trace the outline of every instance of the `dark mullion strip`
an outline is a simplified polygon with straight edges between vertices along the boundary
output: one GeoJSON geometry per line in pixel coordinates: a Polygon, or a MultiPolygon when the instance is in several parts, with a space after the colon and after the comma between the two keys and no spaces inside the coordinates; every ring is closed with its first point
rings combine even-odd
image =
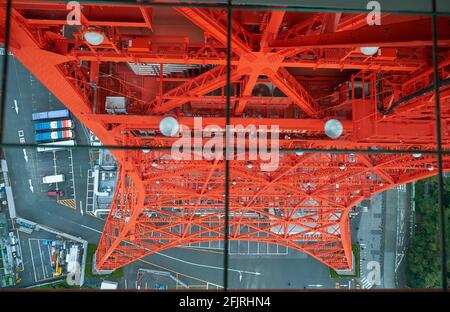
{"type": "MultiPolygon", "coordinates": [[[[376,154],[410,154],[419,153],[429,155],[433,155],[439,152],[436,150],[423,150],[419,149],[411,150],[386,150],[380,149],[376,150],[364,149],[327,149],[313,148],[309,149],[299,148],[280,148],[278,151],[292,153],[298,152],[313,153],[353,153],[376,154]]],[[[119,150],[139,150],[143,149],[154,150],[165,150],[170,151],[173,146],[148,146],[142,145],[138,146],[122,145],[107,145],[95,146],[83,144],[79,144],[71,147],[67,147],[67,149],[96,149],[119,150]]],[[[0,143],[0,148],[32,148],[43,147],[35,143],[25,143],[21,144],[13,143],[0,143]]],[[[50,148],[55,147],[62,147],[61,145],[49,144],[44,146],[50,148]]],[[[450,150],[448,151],[443,150],[440,154],[446,155],[450,155],[450,150]]],[[[244,152],[259,151],[254,149],[245,148],[244,152]]],[[[194,151],[193,147],[189,150],[194,151]]]]}
{"type": "Polygon", "coordinates": [[[224,257],[223,261],[224,271],[224,291],[228,291],[229,284],[228,279],[229,255],[229,185],[230,171],[229,156],[230,148],[235,148],[229,146],[231,132],[229,128],[230,123],[231,95],[230,93],[231,87],[231,35],[232,11],[231,0],[228,0],[227,13],[227,66],[227,70],[226,77],[227,81],[226,94],[226,138],[225,169],[225,200],[224,231],[224,257]]]}
{"type": "MultiPolygon", "coordinates": [[[[434,79],[435,104],[436,124],[436,136],[438,170],[438,199],[440,231],[440,245],[441,267],[442,287],[444,291],[448,291],[447,268],[446,242],[445,225],[445,210],[443,202],[444,190],[443,170],[442,161],[441,123],[440,120],[440,96],[438,68],[438,52],[437,19],[436,15],[432,15],[432,22],[433,45],[434,79]]],[[[433,10],[434,14],[436,11],[436,0],[432,0],[433,10]]]]}
{"type": "Polygon", "coordinates": [[[4,141],[4,125],[6,108],[7,94],[8,67],[9,61],[8,52],[9,48],[10,34],[11,12],[12,4],[12,0],[8,0],[6,4],[6,14],[5,37],[5,44],[4,46],[5,52],[3,56],[4,63],[3,61],[2,80],[2,91],[0,111],[0,142],[3,143],[4,141]]]}
{"type": "MultiPolygon", "coordinates": [[[[362,8],[342,8],[335,6],[304,6],[297,4],[287,4],[283,5],[277,4],[244,4],[236,3],[234,4],[222,2],[211,3],[181,2],[155,2],[145,1],[141,2],[133,1],[120,1],[83,0],[79,0],[80,4],[103,5],[101,4],[120,5],[131,5],[153,7],[185,7],[219,9],[225,9],[230,6],[235,9],[252,10],[285,10],[293,12],[301,12],[346,13],[352,14],[365,13],[369,11],[362,8]]],[[[433,15],[432,11],[420,10],[385,9],[381,8],[381,13],[414,15],[422,15],[429,16],[433,15]]],[[[438,15],[447,16],[448,12],[443,11],[439,12],[435,12],[434,14],[438,15]]],[[[49,2],[62,2],[59,0],[46,0],[49,2]]]]}

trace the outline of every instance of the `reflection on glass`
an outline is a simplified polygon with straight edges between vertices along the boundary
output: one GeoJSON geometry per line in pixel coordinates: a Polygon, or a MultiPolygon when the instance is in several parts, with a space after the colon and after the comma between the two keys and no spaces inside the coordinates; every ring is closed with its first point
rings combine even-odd
{"type": "MultiPolygon", "coordinates": [[[[409,228],[411,240],[407,249],[405,261],[406,281],[409,287],[420,288],[438,288],[442,287],[442,279],[440,245],[440,226],[438,198],[438,181],[437,177],[415,182],[412,189],[414,198],[411,216],[411,227],[409,228]]],[[[448,202],[444,202],[444,205],[448,211],[448,202]]],[[[445,196],[448,197],[447,190],[445,196]]]]}
{"type": "MultiPolygon", "coordinates": [[[[436,21],[437,31],[436,35],[438,44],[436,48],[437,58],[437,73],[439,97],[435,98],[436,103],[439,103],[440,114],[441,142],[441,149],[446,153],[442,155],[443,161],[443,181],[442,206],[434,206],[437,215],[428,216],[430,222],[435,221],[439,224],[437,235],[443,240],[438,250],[441,252],[444,247],[444,258],[440,258],[440,264],[435,264],[435,268],[441,270],[440,280],[436,282],[437,276],[433,275],[433,282],[443,284],[447,281],[447,288],[450,276],[449,271],[450,257],[450,210],[449,203],[450,199],[449,186],[450,181],[448,172],[449,168],[448,163],[449,157],[448,153],[449,149],[449,132],[448,134],[450,98],[449,99],[450,90],[449,86],[450,80],[447,73],[450,70],[448,53],[445,43],[448,42],[450,35],[446,27],[442,28],[442,25],[448,25],[449,20],[449,16],[437,16],[436,21]],[[446,260],[446,267],[442,266],[446,260]]],[[[438,9],[449,5],[442,2],[437,2],[438,9]]],[[[441,253],[437,256],[442,257],[441,253]]],[[[424,280],[418,282],[424,283],[424,280]]]]}
{"type": "MultiPolygon", "coordinates": [[[[256,257],[260,271],[241,275],[230,273],[230,288],[244,288],[254,284],[264,288],[299,288],[380,289],[420,287],[410,281],[410,265],[405,260],[407,255],[415,252],[414,223],[415,181],[429,178],[437,174],[437,160],[435,155],[426,154],[340,153],[312,153],[307,151],[303,153],[280,153],[280,164],[274,172],[264,172],[260,170],[258,161],[253,161],[251,167],[244,168],[244,163],[231,162],[230,223],[230,263],[249,270],[256,257]],[[271,283],[266,285],[258,273],[270,276],[271,283]],[[251,177],[255,173],[259,174],[257,180],[251,177]]],[[[439,245],[438,237],[434,237],[433,245],[439,245]]],[[[440,287],[434,283],[427,287],[440,287]]]]}
{"type": "MultiPolygon", "coordinates": [[[[4,131],[4,142],[11,144],[3,152],[1,192],[4,206],[0,221],[9,226],[2,233],[12,256],[3,285],[35,285],[59,276],[68,278],[56,287],[83,286],[96,288],[179,289],[264,288],[327,289],[437,288],[439,275],[436,179],[437,170],[435,120],[441,119],[446,130],[445,92],[440,93],[444,115],[436,116],[434,103],[431,16],[390,14],[378,12],[362,13],[234,9],[229,17],[225,8],[183,7],[90,3],[69,7],[57,2],[42,3],[14,2],[10,35],[14,43],[8,69],[4,131]],[[230,227],[226,234],[224,227],[226,218],[230,227]],[[16,196],[26,189],[27,196],[16,196]]],[[[447,80],[446,47],[439,50],[439,78],[447,80]]],[[[444,17],[438,22],[444,26],[448,21],[444,17]]],[[[450,168],[446,157],[443,168],[450,168]]],[[[447,41],[445,32],[439,39],[447,41]]]]}

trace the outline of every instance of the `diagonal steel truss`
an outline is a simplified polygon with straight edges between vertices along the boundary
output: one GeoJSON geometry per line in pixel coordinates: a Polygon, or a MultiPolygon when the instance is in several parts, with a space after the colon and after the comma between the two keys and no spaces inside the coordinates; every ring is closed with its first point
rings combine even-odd
{"type": "MultiPolygon", "coordinates": [[[[401,29],[405,29],[405,21],[366,29],[363,15],[343,16],[332,13],[314,13],[285,29],[289,17],[282,11],[262,13],[259,33],[255,35],[241,24],[244,17],[232,17],[230,81],[243,87],[232,95],[232,125],[277,125],[280,129],[280,147],[284,149],[303,149],[305,153],[280,152],[280,164],[274,172],[260,171],[261,160],[248,161],[232,160],[230,170],[229,239],[267,242],[297,249],[338,270],[350,269],[353,265],[348,211],[362,200],[398,185],[435,175],[438,171],[435,154],[394,153],[398,150],[436,150],[435,138],[433,93],[417,93],[432,84],[432,70],[423,51],[402,50],[401,56],[364,58],[355,46],[375,42],[382,47],[386,45],[404,48],[414,37],[412,31],[402,37],[401,29]],[[355,70],[344,93],[353,95],[325,103],[310,87],[317,83],[321,92],[330,96],[327,83],[308,78],[301,80],[286,68],[355,70]],[[323,122],[343,111],[347,117],[341,119],[345,130],[340,140],[331,140],[324,133],[323,122]],[[261,97],[251,93],[260,81],[273,83],[286,97],[261,97]],[[355,96],[355,82],[371,85],[370,92],[360,99],[355,96]],[[394,103],[411,95],[416,95],[388,114],[381,113],[392,108],[394,103]],[[389,149],[392,153],[376,153],[375,148],[389,149]],[[322,149],[326,151],[311,153],[308,149],[322,149]],[[333,152],[332,149],[343,149],[349,152],[333,152]],[[382,85],[383,93],[376,92],[382,85]],[[357,35],[359,42],[351,41],[357,35]]],[[[50,12],[64,11],[64,4],[35,1],[15,1],[11,16],[9,50],[107,146],[145,147],[145,149],[112,149],[120,165],[119,176],[114,197],[97,252],[97,268],[108,270],[120,267],[151,253],[177,246],[198,242],[224,239],[224,193],[225,177],[223,160],[173,160],[168,149],[152,149],[152,147],[170,147],[177,138],[167,138],[158,133],[159,120],[166,114],[176,114],[181,124],[194,127],[196,116],[203,116],[203,127],[215,125],[225,132],[225,94],[210,94],[226,87],[226,11],[217,9],[177,8],[178,14],[204,32],[204,42],[175,45],[168,43],[170,38],[152,38],[152,48],[138,52],[129,51],[123,45],[125,35],[119,31],[119,27],[154,29],[151,7],[126,5],[107,5],[116,8],[115,15],[99,21],[83,14],[83,24],[70,40],[60,32],[64,21],[54,17],[50,12]],[[122,79],[126,70],[119,65],[127,62],[168,64],[209,64],[211,68],[162,92],[161,87],[151,101],[145,97],[145,88],[136,77],[122,79]],[[108,115],[95,104],[107,95],[123,95],[131,102],[129,115],[108,115]],[[102,29],[110,35],[101,47],[88,46],[82,37],[82,30],[91,28],[102,29]],[[114,69],[108,77],[101,73],[104,64],[114,69]],[[127,20],[134,13],[137,19],[127,20]],[[32,10],[39,13],[26,15],[32,10]]],[[[443,146],[449,146],[448,100],[449,88],[441,86],[443,146]]],[[[449,57],[443,49],[439,71],[442,81],[449,77],[449,57]]],[[[416,39],[425,47],[430,45],[431,32],[421,27],[416,39]]],[[[5,8],[0,8],[1,28],[5,29],[5,8]]],[[[444,169],[450,169],[449,157],[444,156],[444,169]]],[[[450,34],[445,30],[441,37],[445,44],[450,34]]],[[[415,18],[416,26],[429,22],[415,18]]],[[[160,76],[161,83],[175,81],[160,76]]]]}

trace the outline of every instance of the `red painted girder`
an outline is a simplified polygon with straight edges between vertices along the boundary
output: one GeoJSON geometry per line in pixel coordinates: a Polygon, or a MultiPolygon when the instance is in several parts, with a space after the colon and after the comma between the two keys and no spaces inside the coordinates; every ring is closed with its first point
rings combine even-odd
{"type": "Polygon", "coordinates": [[[321,33],[332,33],[336,32],[339,26],[342,13],[325,13],[325,15],[321,29],[321,33]]]}
{"type": "MultiPolygon", "coordinates": [[[[162,114],[182,105],[188,101],[182,98],[171,100],[163,100],[168,97],[204,95],[217,89],[223,87],[227,84],[226,73],[226,66],[217,66],[210,70],[169,91],[163,95],[163,99],[156,99],[149,104],[148,113],[162,114]]],[[[240,74],[236,71],[232,70],[231,81],[235,81],[240,74]]]]}
{"type": "MultiPolygon", "coordinates": [[[[364,13],[360,14],[350,14],[345,16],[341,18],[337,27],[336,31],[344,31],[353,29],[357,29],[363,27],[367,25],[367,17],[368,15],[364,13]]],[[[381,14],[382,21],[384,17],[388,15],[389,14],[381,14]]]]}
{"type": "Polygon", "coordinates": [[[260,45],[260,51],[263,52],[268,52],[268,47],[269,41],[275,39],[279,31],[279,29],[284,18],[286,12],[281,10],[279,11],[271,11],[269,21],[266,28],[265,28],[261,38],[260,45]]]}
{"type": "MultiPolygon", "coordinates": [[[[250,96],[246,97],[242,96],[231,96],[230,99],[231,103],[234,104],[239,100],[245,100],[254,107],[256,106],[265,107],[272,107],[285,108],[292,104],[292,100],[287,97],[262,97],[250,96]]],[[[212,107],[216,104],[222,108],[224,103],[226,102],[226,96],[215,96],[206,95],[202,96],[182,96],[187,101],[189,101],[194,111],[197,108],[205,108],[212,107]]],[[[170,99],[176,99],[180,97],[163,95],[161,98],[169,100],[170,99]]]]}
{"type": "MultiPolygon", "coordinates": [[[[227,10],[211,9],[185,8],[178,7],[176,10],[203,30],[212,36],[226,47],[227,45],[227,10]]],[[[238,54],[244,54],[252,51],[251,44],[251,36],[236,20],[232,19],[231,29],[232,27],[231,42],[231,49],[238,54]]]]}
{"type": "MultiPolygon", "coordinates": [[[[71,51],[67,58],[68,60],[114,62],[127,62],[150,63],[177,64],[205,64],[226,65],[226,58],[221,58],[201,55],[193,56],[186,51],[182,53],[178,52],[169,55],[161,53],[144,52],[140,53],[132,53],[134,52],[120,54],[109,52],[98,51],[94,53],[90,51],[71,51]]],[[[307,60],[288,58],[281,63],[282,67],[323,69],[353,69],[357,70],[372,68],[387,71],[404,71],[411,72],[416,71],[419,67],[415,64],[403,63],[388,61],[377,61],[375,58],[372,63],[368,64],[362,61],[352,60],[329,59],[307,60]]],[[[238,61],[236,57],[232,57],[231,62],[232,66],[238,65],[238,61]]]]}
{"type": "MultiPolygon", "coordinates": [[[[147,236],[141,236],[132,234],[124,237],[132,236],[135,244],[138,244],[141,248],[135,250],[131,253],[129,258],[121,258],[121,261],[112,263],[123,265],[144,255],[173,246],[174,240],[177,245],[195,242],[206,241],[222,240],[224,237],[216,236],[200,236],[201,233],[205,234],[210,232],[223,233],[223,226],[220,222],[224,221],[220,217],[221,212],[215,213],[215,219],[203,217],[204,226],[203,230],[194,233],[188,237],[182,238],[174,238],[174,233],[167,233],[170,226],[164,227],[164,232],[171,235],[164,235],[160,244],[156,243],[152,245],[147,244],[140,240],[148,239],[152,238],[157,241],[157,237],[151,233],[147,236]],[[211,221],[215,224],[213,227],[209,226],[211,221]],[[140,253],[144,249],[145,253],[140,253]]],[[[306,243],[300,244],[294,241],[300,234],[293,234],[291,239],[282,240],[279,236],[271,237],[258,237],[247,235],[243,234],[233,238],[244,240],[248,240],[263,241],[286,245],[292,248],[295,248],[308,253],[328,265],[335,268],[344,268],[349,266],[348,260],[349,256],[347,255],[344,262],[339,262],[339,258],[326,256],[332,255],[345,246],[340,245],[338,248],[325,248],[327,242],[331,242],[334,240],[327,239],[325,234],[320,242],[316,242],[303,238],[306,243]]],[[[253,233],[263,233],[270,235],[275,234],[267,229],[267,223],[257,219],[248,219],[243,222],[244,226],[249,226],[254,229],[253,233]],[[261,225],[262,222],[266,225],[261,225]]],[[[348,218],[342,216],[339,222],[342,238],[335,241],[338,242],[342,239],[344,243],[348,245],[350,239],[345,237],[348,230],[347,226],[348,218]]],[[[430,173],[425,166],[414,167],[420,175],[409,175],[407,179],[416,179],[420,177],[432,175],[436,173],[430,173]]],[[[393,162],[396,157],[400,160],[405,158],[405,155],[387,155],[392,158],[389,162],[393,162]]],[[[279,217],[274,216],[274,220],[271,227],[278,225],[281,221],[279,217]]],[[[232,194],[236,192],[243,187],[238,184],[232,188],[232,194]]],[[[377,186],[376,190],[372,191],[372,195],[385,189],[385,187],[377,186]]],[[[425,159],[423,160],[414,160],[414,162],[427,164],[430,161],[425,159]]],[[[236,225],[235,219],[231,216],[230,221],[231,228],[236,225]]],[[[177,217],[175,222],[183,222],[183,218],[177,217]]],[[[202,225],[193,220],[189,224],[202,225]]],[[[327,224],[317,225],[319,233],[322,226],[327,224]]],[[[295,221],[290,224],[301,224],[301,221],[295,221]]],[[[355,186],[360,188],[365,187],[360,183],[355,186]]],[[[348,207],[354,206],[355,202],[350,202],[348,207]]],[[[115,251],[124,251],[123,246],[115,251]]],[[[143,222],[151,222],[147,217],[143,222]]],[[[174,177],[167,176],[166,178],[173,180],[174,177]]],[[[343,196],[348,195],[348,192],[340,194],[343,196]]],[[[398,181],[398,185],[407,180],[398,181]]],[[[309,229],[315,232],[314,226],[309,229]]],[[[158,227],[154,227],[154,231],[158,231],[158,227]]],[[[328,224],[335,224],[338,222],[331,222],[328,224]]],[[[308,218],[303,218],[305,223],[308,218]]],[[[194,171],[198,174],[198,169],[194,171]]],[[[316,154],[311,157],[317,157],[316,154]]],[[[374,158],[379,155],[373,155],[374,158]]],[[[286,183],[293,184],[288,182],[288,178],[286,183]]],[[[236,208],[238,212],[240,208],[236,208]]],[[[309,226],[305,225],[305,229],[309,226]]],[[[185,223],[188,220],[184,219],[185,223]]],[[[106,267],[109,265],[107,262],[106,267]]]]}
{"type": "MultiPolygon", "coordinates": [[[[302,131],[302,130],[323,132],[325,121],[318,119],[298,118],[300,119],[290,118],[255,118],[233,117],[230,120],[230,126],[236,126],[241,125],[245,127],[252,125],[258,127],[266,125],[270,128],[272,126],[279,126],[280,130],[297,130],[302,131]]],[[[159,124],[163,117],[162,116],[128,115],[94,114],[89,114],[86,116],[89,120],[101,122],[105,124],[120,124],[126,126],[122,129],[142,129],[155,130],[159,129],[159,124]]],[[[201,121],[203,126],[216,125],[225,130],[225,121],[224,117],[202,117],[201,121]]],[[[185,125],[193,129],[195,117],[178,117],[180,124],[185,125]]],[[[352,132],[352,121],[346,120],[342,120],[345,131],[352,132]]]]}
{"type": "MultiPolygon", "coordinates": [[[[268,23],[262,34],[261,38],[259,52],[269,52],[269,49],[267,48],[269,40],[271,40],[275,38],[277,34],[284,17],[286,11],[272,11],[270,15],[268,23]]],[[[244,89],[241,95],[244,99],[239,100],[235,108],[235,115],[240,116],[243,112],[245,108],[248,101],[244,98],[251,96],[254,87],[259,77],[259,73],[254,71],[249,75],[247,77],[244,89]]]]}
{"type": "Polygon", "coordinates": [[[280,68],[277,72],[269,76],[272,82],[286,95],[293,100],[295,104],[301,108],[308,116],[314,117],[318,117],[320,113],[319,107],[315,100],[311,97],[306,89],[284,68],[280,68]]]}
{"type": "MultiPolygon", "coordinates": [[[[149,24],[142,22],[130,22],[110,21],[91,21],[87,23],[90,27],[102,26],[115,27],[149,27],[149,24]]],[[[56,26],[62,26],[67,24],[67,20],[54,20],[34,19],[27,19],[27,23],[29,27],[56,26]]]]}
{"type": "Polygon", "coordinates": [[[256,74],[252,74],[248,76],[247,77],[246,82],[240,98],[235,107],[234,113],[236,116],[240,116],[243,112],[245,108],[248,101],[247,97],[248,99],[252,94],[253,89],[258,79],[258,75],[256,74]]]}
{"type": "Polygon", "coordinates": [[[291,25],[287,30],[281,31],[280,32],[278,36],[276,38],[280,40],[284,40],[297,38],[299,36],[310,34],[313,30],[312,28],[316,22],[322,20],[323,16],[324,13],[313,13],[309,18],[294,25],[291,25]]]}
{"type": "MultiPolygon", "coordinates": [[[[410,22],[392,23],[394,24],[368,26],[355,30],[344,31],[331,34],[311,35],[292,40],[275,40],[270,43],[270,47],[275,49],[296,48],[331,48],[354,47],[368,46],[387,47],[412,47],[432,45],[431,18],[414,21],[414,31],[409,31],[411,24],[410,22]]],[[[447,45],[450,41],[449,20],[446,18],[438,19],[438,29],[444,30],[439,33],[439,45],[447,45]]]]}
{"type": "MultiPolygon", "coordinates": [[[[416,147],[426,148],[435,146],[434,129],[434,121],[417,121],[409,120],[407,121],[415,131],[405,126],[406,122],[388,121],[382,120],[375,124],[375,129],[371,137],[366,137],[358,140],[351,137],[355,127],[351,121],[341,120],[344,128],[343,140],[330,140],[324,134],[323,128],[325,121],[318,119],[286,119],[264,118],[231,118],[231,125],[235,127],[240,125],[246,127],[253,125],[258,128],[267,125],[269,132],[272,126],[278,126],[280,132],[285,133],[280,135],[280,147],[287,148],[352,148],[357,149],[362,148],[367,149],[372,146],[376,145],[383,148],[392,149],[400,148],[407,149],[412,145],[416,147]],[[295,138],[285,139],[284,134],[291,135],[296,134],[302,134],[303,138],[295,138]]],[[[90,114],[86,118],[92,121],[97,121],[112,127],[111,133],[118,139],[116,144],[123,145],[120,141],[124,131],[139,130],[158,130],[162,116],[112,115],[90,114]]],[[[146,137],[140,137],[131,145],[158,146],[153,140],[159,139],[162,146],[170,146],[178,138],[157,137],[153,136],[148,139],[153,141],[145,141],[146,137]]],[[[202,127],[215,125],[219,127],[213,130],[224,131],[225,127],[225,117],[202,117],[202,127]]],[[[180,124],[187,126],[192,130],[195,124],[195,117],[179,117],[180,124]]],[[[450,122],[443,121],[442,125],[444,141],[450,135],[447,130],[450,122]]],[[[361,125],[367,127],[369,122],[365,121],[361,125]]]]}
{"type": "MultiPolygon", "coordinates": [[[[31,18],[24,17],[25,23],[29,26],[51,26],[66,25],[67,21],[66,18],[60,19],[55,19],[54,17],[56,12],[61,14],[56,15],[58,17],[66,15],[68,11],[66,7],[67,3],[62,1],[53,3],[33,1],[14,1],[12,9],[17,10],[34,10],[37,16],[42,13],[49,13],[47,19],[31,18]]],[[[89,20],[83,12],[83,11],[80,12],[82,25],[88,27],[98,26],[129,27],[144,27],[152,29],[151,16],[148,11],[152,8],[139,6],[141,7],[117,3],[114,7],[120,12],[120,10],[134,11],[135,16],[129,17],[129,19],[119,20],[116,19],[112,20],[89,20]],[[141,22],[135,21],[140,17],[143,21],[141,22]]],[[[96,5],[83,3],[82,7],[85,13],[87,8],[95,6],[96,5]]],[[[106,8],[108,5],[101,4],[106,8]]]]}

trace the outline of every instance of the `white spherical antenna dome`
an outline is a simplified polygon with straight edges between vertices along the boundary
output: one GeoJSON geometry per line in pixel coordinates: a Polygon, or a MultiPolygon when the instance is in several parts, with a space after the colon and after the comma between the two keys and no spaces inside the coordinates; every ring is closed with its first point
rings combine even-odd
{"type": "Polygon", "coordinates": [[[359,48],[361,53],[367,56],[371,56],[377,53],[379,49],[379,47],[361,47],[359,48]]]}
{"type": "Polygon", "coordinates": [[[333,139],[337,139],[338,138],[342,135],[343,131],[343,127],[342,123],[338,120],[334,119],[331,119],[326,122],[324,127],[325,133],[327,136],[333,139]]]}
{"type": "Polygon", "coordinates": [[[99,32],[95,31],[89,31],[85,33],[84,34],[84,39],[90,44],[95,46],[98,45],[102,44],[105,38],[103,34],[99,32]]]}
{"type": "Polygon", "coordinates": [[[171,116],[169,116],[162,119],[159,126],[161,132],[164,136],[171,137],[177,136],[179,132],[179,123],[177,119],[171,116]]]}

